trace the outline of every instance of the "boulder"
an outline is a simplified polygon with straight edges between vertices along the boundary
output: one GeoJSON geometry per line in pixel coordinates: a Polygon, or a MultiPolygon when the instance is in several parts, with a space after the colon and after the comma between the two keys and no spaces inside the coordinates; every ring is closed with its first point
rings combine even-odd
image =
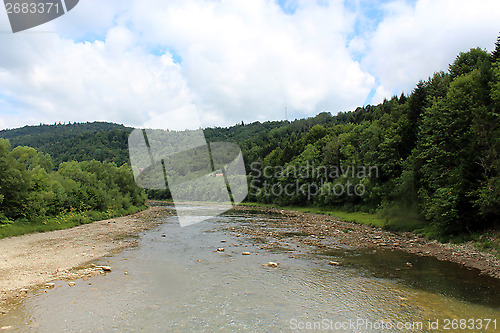
{"type": "Polygon", "coordinates": [[[328,264],[334,266],[340,266],[343,265],[339,262],[333,261],[329,261],[328,264]]]}
{"type": "Polygon", "coordinates": [[[271,267],[277,267],[281,264],[280,263],[274,262],[269,262],[266,264],[264,264],[264,266],[271,267]]]}
{"type": "Polygon", "coordinates": [[[96,269],[101,269],[103,271],[107,272],[111,272],[111,267],[109,266],[95,266],[96,269]]]}

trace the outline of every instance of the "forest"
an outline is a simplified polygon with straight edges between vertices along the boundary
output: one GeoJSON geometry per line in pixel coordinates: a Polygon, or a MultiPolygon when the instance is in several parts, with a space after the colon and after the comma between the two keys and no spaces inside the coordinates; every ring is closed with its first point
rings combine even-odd
{"type": "MultiPolygon", "coordinates": [[[[292,121],[272,121],[204,129],[205,138],[210,142],[226,141],[238,144],[242,151],[248,176],[249,190],[247,201],[281,206],[334,207],[348,211],[365,211],[379,214],[387,219],[387,228],[398,230],[418,230],[435,235],[456,235],[499,226],[500,216],[500,36],[492,53],[479,48],[460,53],[446,71],[441,71],[417,83],[411,94],[392,97],[377,105],[369,105],[333,115],[326,111],[314,117],[292,121]]],[[[133,129],[121,125],[96,122],[32,126],[0,131],[0,138],[8,139],[14,150],[5,139],[0,142],[0,220],[7,221],[57,215],[62,212],[104,211],[110,208],[123,211],[145,205],[145,193],[134,185],[128,155],[127,138],[133,129]]],[[[151,199],[169,199],[168,190],[147,190],[151,199]]]]}
{"type": "Polygon", "coordinates": [[[242,143],[248,161],[258,161],[250,170],[255,186],[249,186],[252,193],[248,198],[258,202],[288,205],[340,206],[347,209],[379,212],[394,222],[389,228],[406,230],[423,229],[432,234],[455,235],[498,226],[500,213],[500,37],[492,54],[478,48],[459,54],[446,72],[438,72],[425,81],[420,81],[409,96],[396,96],[376,106],[371,105],[332,117],[323,115],[327,120],[305,131],[290,126],[274,129],[254,143],[242,143]],[[296,190],[283,191],[288,184],[297,184],[296,190]],[[350,168],[357,172],[331,172],[350,168]],[[349,183],[353,187],[350,194],[346,191],[349,183]],[[353,193],[357,187],[359,194],[353,193]],[[377,172],[367,173],[370,169],[377,172]]]}
{"type": "Polygon", "coordinates": [[[0,138],[0,237],[9,236],[34,231],[42,231],[69,227],[97,220],[133,213],[145,208],[147,197],[143,190],[136,186],[130,167],[125,164],[120,167],[111,162],[85,161],[80,162],[74,161],[60,163],[55,171],[51,156],[27,146],[18,146],[12,150],[8,140],[0,138]]]}

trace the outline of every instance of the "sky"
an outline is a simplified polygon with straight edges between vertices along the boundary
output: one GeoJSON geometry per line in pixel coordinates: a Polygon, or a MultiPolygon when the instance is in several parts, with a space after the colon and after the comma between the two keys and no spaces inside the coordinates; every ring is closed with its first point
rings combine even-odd
{"type": "Polygon", "coordinates": [[[357,0],[351,1],[329,0],[81,0],[74,9],[53,21],[22,32],[12,33],[5,10],[0,9],[0,129],[61,122],[111,121],[134,127],[152,127],[177,129],[233,125],[237,123],[310,117],[324,111],[334,114],[368,104],[376,104],[394,95],[409,94],[419,80],[425,80],[438,70],[446,70],[458,53],[476,47],[491,51],[500,32],[500,0],[357,0]]]}

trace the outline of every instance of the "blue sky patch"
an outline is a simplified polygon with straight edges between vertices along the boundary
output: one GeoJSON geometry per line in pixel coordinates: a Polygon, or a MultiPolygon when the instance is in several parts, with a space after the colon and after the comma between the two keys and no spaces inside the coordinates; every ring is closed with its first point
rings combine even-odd
{"type": "Polygon", "coordinates": [[[96,41],[102,41],[104,42],[106,36],[101,34],[93,33],[90,33],[83,35],[78,38],[73,39],[75,43],[83,43],[88,42],[93,43],[96,41]]]}
{"type": "MultiPolygon", "coordinates": [[[[353,12],[359,12],[360,15],[357,15],[357,17],[354,28],[353,36],[350,36],[350,38],[370,32],[375,31],[379,24],[381,23],[385,16],[385,12],[383,6],[394,1],[392,0],[382,0],[376,1],[366,0],[362,0],[358,2],[350,1],[346,1],[345,5],[347,9],[353,12]]],[[[410,5],[414,7],[417,1],[418,0],[406,0],[405,2],[410,5]]]]}
{"type": "Polygon", "coordinates": [[[284,13],[289,15],[293,15],[298,7],[298,3],[294,0],[278,0],[277,2],[278,4],[281,8],[284,13]]]}
{"type": "Polygon", "coordinates": [[[149,53],[156,56],[161,56],[167,52],[171,54],[172,56],[173,62],[177,64],[181,64],[182,62],[182,58],[180,55],[174,48],[170,47],[159,46],[149,50],[149,53]]]}
{"type": "Polygon", "coordinates": [[[365,106],[371,104],[372,101],[376,93],[376,88],[373,88],[368,95],[365,100],[363,104],[365,106]]]}

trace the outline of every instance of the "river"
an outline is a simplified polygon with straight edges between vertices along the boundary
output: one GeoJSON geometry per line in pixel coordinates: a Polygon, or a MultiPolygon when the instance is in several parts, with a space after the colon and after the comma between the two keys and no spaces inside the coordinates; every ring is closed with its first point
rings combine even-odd
{"type": "Polygon", "coordinates": [[[174,217],[163,218],[161,226],[142,233],[138,239],[138,246],[99,260],[95,264],[110,265],[113,272],[84,280],[80,278],[72,288],[65,281],[56,281],[56,289],[35,291],[17,303],[12,310],[0,318],[0,327],[13,332],[223,332],[244,331],[267,332],[324,331],[353,332],[406,332],[467,331],[495,332],[500,327],[500,281],[459,265],[396,251],[369,251],[345,247],[331,252],[321,252],[295,245],[292,237],[289,248],[264,249],[257,240],[231,232],[232,226],[251,225],[263,217],[233,212],[204,222],[181,228],[174,217]],[[278,267],[267,267],[269,262],[279,263],[278,267]],[[330,261],[342,262],[341,266],[330,265],[330,261]],[[411,262],[413,267],[406,267],[405,262],[411,262]]]}

